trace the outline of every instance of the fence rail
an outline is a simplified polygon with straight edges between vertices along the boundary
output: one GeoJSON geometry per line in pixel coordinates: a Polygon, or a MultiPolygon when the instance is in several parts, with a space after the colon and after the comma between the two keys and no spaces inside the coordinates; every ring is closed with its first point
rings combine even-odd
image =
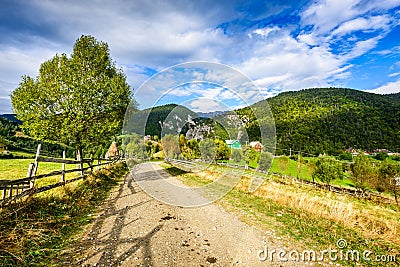
{"type": "MultiPolygon", "coordinates": [[[[285,175],[278,173],[272,173],[250,168],[254,171],[261,173],[274,175],[280,178],[283,183],[293,183],[304,184],[318,188],[331,191],[335,193],[349,195],[353,197],[362,198],[381,203],[392,204],[390,203],[395,203],[395,200],[380,195],[370,191],[333,185],[326,184],[307,180],[285,175]]],[[[195,169],[196,162],[183,160],[169,159],[170,162],[173,162],[180,167],[188,171],[195,169]]],[[[245,167],[240,165],[225,163],[216,163],[217,165],[227,167],[239,169],[243,169],[245,167]]]]}
{"type": "Polygon", "coordinates": [[[81,179],[83,179],[96,168],[99,168],[104,165],[108,165],[120,160],[119,157],[111,159],[104,159],[100,158],[96,159],[91,159],[73,160],[65,158],[65,150],[63,154],[63,158],[53,158],[40,156],[41,145],[39,143],[36,154],[35,161],[29,165],[29,166],[26,178],[15,179],[11,180],[0,180],[0,188],[1,194],[0,205],[3,206],[29,195],[31,195],[49,190],[75,181],[81,179]],[[61,170],[53,171],[49,173],[36,175],[39,162],[46,162],[61,163],[62,165],[61,170]],[[53,176],[60,176],[60,180],[59,182],[39,187],[35,187],[35,182],[38,180],[53,176]],[[79,177],[66,180],[64,174],[79,172],[79,177]],[[66,164],[76,164],[80,167],[69,170],[65,170],[66,164]],[[88,167],[82,167],[85,163],[89,165],[88,167]],[[97,164],[93,163],[97,160],[97,164]],[[101,162],[105,160],[107,162],[101,162]]]}

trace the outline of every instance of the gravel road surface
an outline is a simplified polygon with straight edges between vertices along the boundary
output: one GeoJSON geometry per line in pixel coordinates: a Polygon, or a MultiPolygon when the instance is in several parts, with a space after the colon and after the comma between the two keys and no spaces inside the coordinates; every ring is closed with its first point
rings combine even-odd
{"type": "MultiPolygon", "coordinates": [[[[142,164],[133,170],[114,190],[95,216],[94,222],[88,226],[84,233],[80,236],[73,251],[74,256],[70,259],[73,266],[284,266],[280,263],[262,262],[258,259],[258,252],[264,248],[266,234],[261,230],[243,223],[234,215],[226,211],[216,203],[194,208],[187,208],[171,206],[149,196],[133,179],[132,174],[138,179],[149,179],[149,186],[154,186],[153,190],[157,190],[167,197],[171,194],[153,177],[162,177],[175,184],[181,183],[163,170],[159,163],[150,162],[142,164]]],[[[200,197],[193,194],[193,198],[200,197]]],[[[275,248],[280,247],[275,243],[275,248]]]]}

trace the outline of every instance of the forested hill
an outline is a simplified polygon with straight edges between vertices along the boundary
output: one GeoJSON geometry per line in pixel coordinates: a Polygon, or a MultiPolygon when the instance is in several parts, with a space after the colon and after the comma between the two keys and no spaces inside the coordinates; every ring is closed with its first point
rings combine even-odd
{"type": "MultiPolygon", "coordinates": [[[[378,148],[386,148],[400,153],[400,94],[380,95],[349,89],[337,88],[316,88],[298,91],[282,93],[272,98],[256,103],[252,107],[256,109],[263,109],[268,101],[275,119],[277,138],[277,147],[298,150],[314,154],[326,152],[333,154],[350,147],[362,149],[371,151],[378,148]]],[[[248,114],[248,108],[237,110],[238,114],[248,114]]]]}
{"type": "MultiPolygon", "coordinates": [[[[188,118],[195,118],[199,116],[196,113],[183,106],[174,104],[166,104],[168,105],[159,106],[137,112],[131,120],[130,118],[128,125],[125,126],[127,131],[135,132],[135,129],[143,127],[145,124],[145,134],[155,136],[153,135],[161,136],[162,128],[161,124],[163,124],[166,131],[170,130],[181,127],[187,122],[188,118]]],[[[180,131],[176,129],[179,133],[180,131]]]]}

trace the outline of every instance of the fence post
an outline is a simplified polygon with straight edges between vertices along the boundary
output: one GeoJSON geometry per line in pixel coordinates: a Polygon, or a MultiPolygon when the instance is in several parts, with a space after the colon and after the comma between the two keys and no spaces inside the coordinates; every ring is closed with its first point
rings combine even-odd
{"type": "MultiPolygon", "coordinates": [[[[61,182],[65,182],[65,165],[67,164],[63,163],[62,164],[62,171],[61,178],[61,182]]],[[[64,149],[63,154],[63,159],[67,158],[66,157],[66,154],[64,149]]]]}
{"type": "Polygon", "coordinates": [[[92,158],[90,162],[88,162],[91,172],[93,172],[93,161],[94,161],[92,158]]]}
{"type": "Polygon", "coordinates": [[[98,164],[97,169],[98,171],[100,168],[100,166],[99,166],[101,163],[100,157],[99,155],[97,162],[97,166],[98,164]]]}
{"type": "Polygon", "coordinates": [[[38,160],[40,153],[41,148],[41,144],[38,144],[37,150],[35,158],[33,173],[33,176],[36,176],[37,171],[38,167],[38,160]]]}
{"type": "Polygon", "coordinates": [[[12,197],[13,193],[13,189],[14,185],[12,183],[11,185],[9,195],[10,199],[12,197]]]}
{"type": "Polygon", "coordinates": [[[81,158],[80,167],[80,174],[82,178],[84,178],[83,163],[81,158]]]}
{"type": "MultiPolygon", "coordinates": [[[[30,163],[29,168],[28,166],[27,178],[28,178],[32,177],[32,173],[34,168],[34,163],[30,163]]],[[[30,181],[30,185],[29,187],[30,189],[34,187],[34,179],[31,179],[30,181]]]]}
{"type": "Polygon", "coordinates": [[[78,164],[80,171],[79,171],[81,179],[82,178],[84,178],[83,167],[83,155],[80,153],[82,152],[79,148],[77,151],[76,159],[77,157],[78,164]]]}

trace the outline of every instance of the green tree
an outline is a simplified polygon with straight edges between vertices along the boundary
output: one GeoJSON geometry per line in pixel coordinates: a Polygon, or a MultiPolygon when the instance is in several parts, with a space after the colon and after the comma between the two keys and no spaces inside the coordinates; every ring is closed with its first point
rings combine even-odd
{"type": "Polygon", "coordinates": [[[108,45],[104,42],[98,41],[93,37],[83,35],[75,43],[70,58],[66,54],[56,55],[51,59],[41,64],[37,78],[23,76],[21,83],[12,93],[11,98],[14,111],[19,119],[23,122],[22,127],[28,134],[36,139],[61,142],[74,147],[80,157],[84,148],[99,145],[109,140],[121,130],[125,111],[130,102],[131,95],[129,86],[126,81],[126,77],[122,70],[116,67],[110,56],[108,45]]]}
{"type": "Polygon", "coordinates": [[[144,160],[148,158],[147,148],[143,140],[143,138],[136,134],[132,134],[128,137],[124,139],[122,146],[125,151],[126,157],[130,160],[135,160],[136,163],[139,160],[144,160]]]}
{"type": "Polygon", "coordinates": [[[387,158],[388,158],[388,154],[384,152],[379,152],[375,155],[375,159],[383,161],[384,160],[387,158]]]}
{"type": "Polygon", "coordinates": [[[190,149],[192,156],[192,158],[199,158],[200,156],[199,144],[197,140],[196,139],[192,139],[188,141],[188,146],[190,149]]]}
{"type": "Polygon", "coordinates": [[[246,145],[245,147],[244,145],[243,152],[244,156],[246,159],[247,160],[253,160],[255,161],[257,157],[257,153],[250,145],[246,145]]]}
{"type": "Polygon", "coordinates": [[[216,153],[216,146],[213,140],[206,138],[208,139],[204,139],[199,142],[199,149],[201,156],[202,160],[206,162],[210,162],[214,161],[216,153]]]}
{"type": "Polygon", "coordinates": [[[351,153],[347,152],[344,152],[340,154],[339,157],[340,160],[352,161],[353,159],[353,157],[351,153]]]}
{"type": "Polygon", "coordinates": [[[179,139],[179,146],[182,154],[184,158],[189,159],[193,158],[192,157],[192,154],[188,145],[188,141],[185,136],[186,135],[180,134],[179,139]]]}
{"type": "Polygon", "coordinates": [[[0,153],[2,153],[6,148],[6,141],[4,137],[2,136],[0,136],[0,153]]]}
{"type": "Polygon", "coordinates": [[[232,149],[231,155],[231,159],[235,162],[237,163],[241,161],[242,161],[243,157],[241,150],[237,149],[232,149]]]}
{"type": "Polygon", "coordinates": [[[355,159],[355,161],[351,169],[352,169],[352,173],[351,178],[354,182],[356,187],[363,189],[365,189],[368,184],[372,181],[374,177],[376,172],[374,168],[370,159],[362,153],[360,153],[355,159]]]}
{"type": "Polygon", "coordinates": [[[278,159],[278,169],[283,173],[285,173],[287,170],[289,166],[290,160],[288,156],[280,156],[278,159]]]}
{"type": "Polygon", "coordinates": [[[341,163],[329,158],[322,157],[321,156],[316,163],[314,171],[312,175],[313,179],[317,179],[325,183],[330,184],[331,181],[335,179],[343,179],[343,173],[341,163]]]}
{"type": "Polygon", "coordinates": [[[169,158],[177,158],[178,156],[181,152],[179,145],[179,136],[177,135],[167,134],[163,137],[162,137],[161,141],[164,153],[166,159],[169,158]]]}
{"type": "Polygon", "coordinates": [[[215,157],[216,160],[227,160],[230,158],[230,154],[231,152],[228,146],[224,141],[219,139],[215,139],[216,154],[215,157]]]}
{"type": "Polygon", "coordinates": [[[400,188],[397,183],[396,178],[396,177],[400,177],[400,164],[396,162],[391,161],[387,159],[385,159],[382,163],[379,169],[379,178],[383,184],[385,189],[389,191],[394,195],[396,202],[397,206],[398,204],[398,195],[400,188]]]}
{"type": "Polygon", "coordinates": [[[273,159],[273,154],[269,152],[261,152],[259,156],[258,169],[264,171],[268,171],[272,163],[273,159]]]}

